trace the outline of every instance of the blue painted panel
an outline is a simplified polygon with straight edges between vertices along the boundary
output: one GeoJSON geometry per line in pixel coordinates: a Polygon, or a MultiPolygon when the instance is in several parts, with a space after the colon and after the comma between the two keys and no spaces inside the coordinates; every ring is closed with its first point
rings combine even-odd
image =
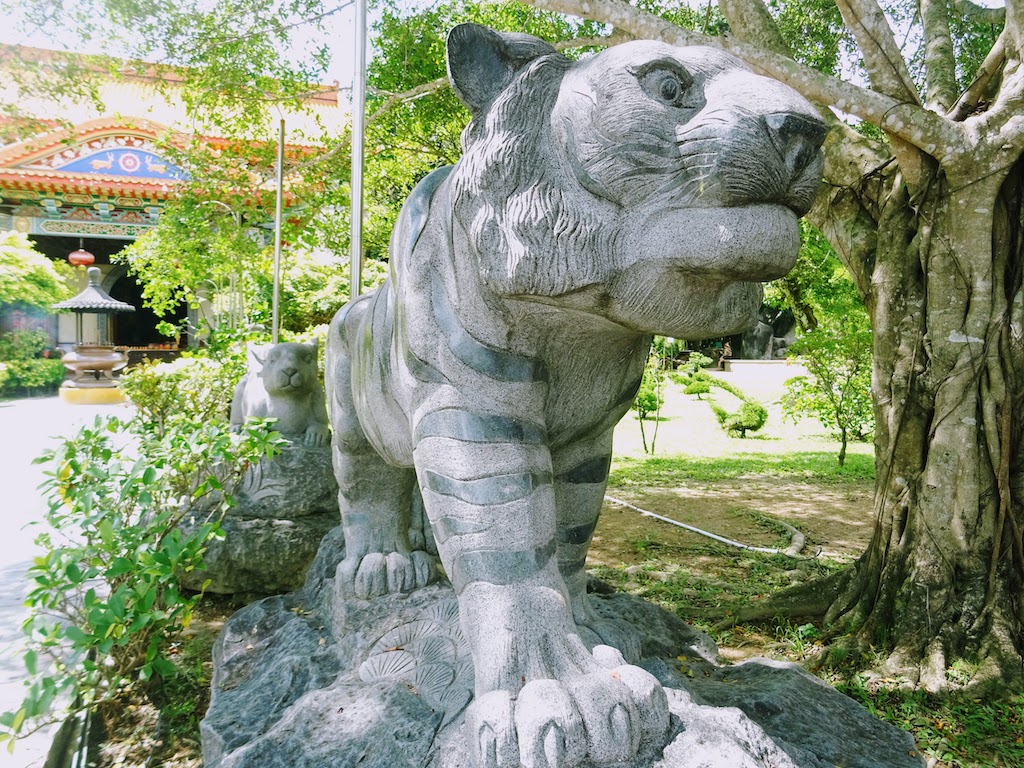
{"type": "Polygon", "coordinates": [[[54,169],[64,172],[110,175],[143,178],[181,179],[186,177],[185,172],[154,153],[134,148],[117,148],[110,150],[103,150],[84,157],[80,157],[54,169]]]}

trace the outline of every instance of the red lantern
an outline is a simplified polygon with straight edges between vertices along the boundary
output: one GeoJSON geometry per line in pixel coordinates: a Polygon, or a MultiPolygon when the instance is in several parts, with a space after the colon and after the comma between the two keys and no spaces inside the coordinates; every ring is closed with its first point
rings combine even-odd
{"type": "Polygon", "coordinates": [[[84,249],[84,241],[80,239],[80,245],[78,249],[70,253],[67,258],[70,264],[77,267],[87,267],[91,265],[95,262],[95,256],[84,249]]]}

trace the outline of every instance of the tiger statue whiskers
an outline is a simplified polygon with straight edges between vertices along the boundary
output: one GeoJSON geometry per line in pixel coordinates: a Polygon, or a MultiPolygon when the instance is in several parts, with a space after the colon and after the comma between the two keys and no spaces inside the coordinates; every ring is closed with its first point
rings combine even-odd
{"type": "Polygon", "coordinates": [[[821,179],[824,124],[803,97],[718,50],[631,41],[574,63],[537,38],[460,24],[448,36],[449,80],[473,117],[463,136],[464,157],[454,166],[435,170],[413,190],[392,233],[389,281],[341,309],[329,334],[327,383],[346,552],[335,578],[340,594],[360,599],[423,587],[436,577],[434,558],[409,546],[409,506],[418,484],[442,563],[458,597],[460,618],[474,661],[476,694],[465,715],[469,753],[478,767],[615,765],[634,758],[643,745],[663,744],[669,727],[665,693],[653,676],[623,659],[639,651],[620,625],[599,619],[586,599],[585,559],[603,501],[614,429],[639,387],[653,332],[688,339],[737,333],[755,324],[762,282],[787,273],[799,250],[798,217],[809,209],[821,179]]]}

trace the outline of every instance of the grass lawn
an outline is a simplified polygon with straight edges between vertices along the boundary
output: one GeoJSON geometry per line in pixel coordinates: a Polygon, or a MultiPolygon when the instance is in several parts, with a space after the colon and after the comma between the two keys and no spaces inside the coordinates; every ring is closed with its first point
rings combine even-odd
{"type": "MultiPolygon", "coordinates": [[[[851,445],[844,468],[837,465],[838,444],[817,422],[785,423],[777,402],[784,379],[797,373],[781,364],[765,372],[734,371],[719,374],[766,405],[770,418],[762,431],[742,440],[730,438],[720,429],[708,405],[670,385],[653,456],[644,454],[638,422],[632,412],[617,428],[608,495],[641,508],[751,546],[784,549],[791,541],[790,525],[806,535],[806,544],[797,559],[734,548],[644,515],[618,503],[606,502],[588,559],[592,573],[616,587],[659,603],[715,637],[727,662],[761,655],[815,665],[823,656],[823,626],[777,619],[760,625],[738,625],[716,632],[718,619],[733,609],[752,604],[783,588],[844,567],[866,547],[872,528],[873,455],[870,445],[851,445]]],[[[853,659],[817,672],[878,715],[912,732],[935,768],[1024,767],[1024,696],[981,702],[955,697],[939,698],[900,688],[898,682],[856,673],[871,666],[871,659],[853,659]]],[[[207,602],[178,656],[183,675],[170,692],[173,701],[162,724],[172,743],[155,764],[173,768],[200,767],[197,723],[205,710],[210,669],[209,649],[216,630],[235,605],[218,598],[207,602]]],[[[107,748],[106,765],[143,765],[152,750],[156,716],[144,707],[132,712],[107,748]]],[[[645,424],[649,441],[654,423],[645,424]]]]}

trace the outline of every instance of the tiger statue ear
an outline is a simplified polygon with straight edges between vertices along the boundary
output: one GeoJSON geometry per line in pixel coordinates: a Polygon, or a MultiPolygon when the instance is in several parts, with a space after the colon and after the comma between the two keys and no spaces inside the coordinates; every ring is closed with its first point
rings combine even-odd
{"type": "Polygon", "coordinates": [[[557,53],[553,47],[544,41],[526,34],[498,32],[477,24],[465,23],[456,26],[449,33],[446,44],[448,74],[454,91],[475,119],[486,113],[495,99],[511,82],[522,68],[539,57],[557,53]]]}
{"type": "Polygon", "coordinates": [[[248,367],[250,371],[260,372],[264,366],[268,354],[273,345],[254,342],[248,342],[246,346],[247,352],[248,367]]]}

